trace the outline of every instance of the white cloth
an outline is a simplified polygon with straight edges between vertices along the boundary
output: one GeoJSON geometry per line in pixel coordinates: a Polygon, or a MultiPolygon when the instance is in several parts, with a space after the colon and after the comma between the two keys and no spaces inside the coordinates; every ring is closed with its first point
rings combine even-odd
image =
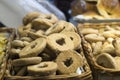
{"type": "Polygon", "coordinates": [[[35,0],[12,0],[12,2],[9,1],[11,0],[0,0],[0,21],[8,27],[14,27],[15,28],[21,25],[22,25],[22,20],[24,16],[28,13],[34,11],[38,11],[46,14],[53,13],[49,11],[37,1],[35,0]]]}

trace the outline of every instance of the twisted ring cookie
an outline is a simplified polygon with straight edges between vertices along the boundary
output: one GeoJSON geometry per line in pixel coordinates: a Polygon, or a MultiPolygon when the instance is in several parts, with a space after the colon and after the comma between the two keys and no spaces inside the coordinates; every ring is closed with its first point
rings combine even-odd
{"type": "Polygon", "coordinates": [[[12,46],[15,47],[24,47],[23,41],[19,40],[15,40],[13,41],[12,42],[12,46]]]}
{"type": "Polygon", "coordinates": [[[20,40],[23,41],[32,42],[33,40],[29,37],[21,37],[20,40]]]}
{"type": "Polygon", "coordinates": [[[42,58],[40,57],[32,57],[28,58],[24,58],[16,59],[12,61],[13,66],[25,66],[38,64],[41,62],[42,58]]]}
{"type": "Polygon", "coordinates": [[[28,45],[26,46],[20,51],[19,56],[22,57],[32,57],[36,56],[43,51],[46,46],[46,39],[42,38],[39,38],[35,40],[28,45]]]}
{"type": "Polygon", "coordinates": [[[65,31],[75,31],[75,29],[74,25],[65,21],[59,20],[61,21],[59,21],[47,30],[45,33],[47,35],[54,33],[58,33],[64,30],[65,31]]]}
{"type": "Polygon", "coordinates": [[[51,62],[50,61],[46,62],[41,62],[40,64],[29,66],[27,67],[28,73],[33,75],[36,76],[47,76],[55,74],[58,67],[56,63],[55,62],[51,62]]]}
{"type": "Polygon", "coordinates": [[[46,36],[42,34],[38,34],[33,32],[28,31],[27,33],[29,34],[27,35],[33,39],[36,39],[41,37],[42,38],[46,38],[46,36]]]}
{"type": "Polygon", "coordinates": [[[83,59],[81,55],[75,51],[71,50],[67,50],[69,51],[64,51],[59,54],[56,60],[56,62],[58,65],[58,69],[61,74],[65,74],[76,73],[76,71],[78,68],[83,66],[83,59]]]}
{"type": "Polygon", "coordinates": [[[62,51],[73,49],[74,49],[74,45],[71,39],[65,35],[63,34],[57,33],[53,33],[55,34],[52,34],[47,37],[47,41],[48,47],[54,51],[54,52],[58,53],[62,51]]]}
{"type": "Polygon", "coordinates": [[[58,18],[53,14],[47,14],[44,16],[39,16],[38,18],[44,19],[48,21],[53,24],[55,24],[58,20],[58,18]]]}
{"type": "Polygon", "coordinates": [[[40,30],[40,29],[45,31],[46,30],[52,26],[53,26],[53,24],[49,22],[49,21],[45,19],[37,18],[38,19],[34,19],[32,22],[32,29],[39,30],[40,30]]]}
{"type": "Polygon", "coordinates": [[[33,22],[31,21],[38,17],[41,16],[45,16],[45,15],[39,12],[30,12],[32,13],[28,13],[23,19],[23,24],[26,25],[31,22],[33,22]]]}
{"type": "Polygon", "coordinates": [[[25,31],[30,31],[31,29],[31,24],[27,24],[29,25],[23,26],[18,27],[18,32],[20,36],[20,37],[24,37],[27,36],[27,32],[25,31]]]}
{"type": "Polygon", "coordinates": [[[96,61],[98,64],[106,68],[117,69],[117,65],[114,59],[110,54],[106,53],[101,53],[101,54],[97,56],[96,61]]]}
{"type": "Polygon", "coordinates": [[[63,32],[63,34],[64,34],[72,40],[74,44],[74,50],[76,50],[80,48],[81,41],[80,37],[77,33],[73,32],[63,32]]]}

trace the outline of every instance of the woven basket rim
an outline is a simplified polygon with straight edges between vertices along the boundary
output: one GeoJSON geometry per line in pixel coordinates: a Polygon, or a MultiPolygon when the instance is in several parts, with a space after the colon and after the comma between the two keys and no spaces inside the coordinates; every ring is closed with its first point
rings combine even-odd
{"type": "MultiPolygon", "coordinates": [[[[11,38],[12,40],[15,34],[15,29],[13,28],[4,27],[0,27],[0,32],[5,32],[10,34],[8,38],[8,42],[11,41],[11,38]]],[[[8,53],[6,49],[5,53],[6,53],[4,57],[5,59],[4,63],[3,61],[4,65],[4,67],[0,70],[4,70],[3,71],[0,77],[0,80],[2,80],[4,76],[6,69],[7,63],[6,62],[8,58],[8,53]]],[[[8,49],[10,46],[8,44],[8,43],[5,45],[9,46],[8,49]]]]}

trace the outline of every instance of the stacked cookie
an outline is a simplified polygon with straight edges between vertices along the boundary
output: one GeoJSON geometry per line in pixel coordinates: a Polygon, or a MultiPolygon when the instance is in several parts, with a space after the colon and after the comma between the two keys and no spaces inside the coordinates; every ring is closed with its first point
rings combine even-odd
{"type": "Polygon", "coordinates": [[[96,25],[90,26],[92,27],[85,25],[87,26],[83,28],[83,27],[80,28],[81,32],[84,36],[85,38],[89,43],[90,44],[93,55],[95,58],[97,63],[102,66],[106,68],[116,69],[118,70],[120,69],[119,65],[120,61],[119,49],[120,41],[120,27],[117,25],[111,26],[113,25],[104,25],[100,24],[102,25],[98,27],[98,25],[96,25]]]}
{"type": "Polygon", "coordinates": [[[14,75],[21,76],[46,76],[63,74],[67,74],[76,73],[76,72],[79,68],[83,66],[83,60],[82,56],[76,51],[79,50],[81,46],[81,40],[79,36],[76,31],[76,27],[72,24],[68,22],[60,20],[58,20],[58,18],[52,14],[44,14],[36,12],[34,12],[27,14],[23,19],[23,23],[24,25],[19,27],[18,30],[18,37],[11,43],[12,47],[10,51],[11,57],[13,59],[12,62],[13,69],[15,73],[14,75]]]}

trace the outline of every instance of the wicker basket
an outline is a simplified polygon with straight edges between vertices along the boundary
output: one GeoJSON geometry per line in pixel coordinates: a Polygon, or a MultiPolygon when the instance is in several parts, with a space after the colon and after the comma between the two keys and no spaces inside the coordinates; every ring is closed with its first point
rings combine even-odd
{"type": "Polygon", "coordinates": [[[80,53],[84,60],[83,64],[84,63],[83,67],[84,71],[84,72],[80,74],[75,74],[75,73],[68,75],[57,75],[53,76],[55,75],[51,76],[38,77],[28,76],[15,76],[13,71],[13,67],[11,63],[12,59],[10,57],[8,60],[7,70],[9,71],[8,74],[6,74],[4,78],[6,79],[4,80],[93,80],[91,71],[86,59],[83,53],[82,47],[80,50],[77,51],[82,53],[80,53]]]}
{"type": "Polygon", "coordinates": [[[15,34],[15,30],[12,28],[0,28],[0,32],[4,33],[8,36],[6,36],[8,41],[7,42],[7,47],[6,48],[4,57],[2,61],[2,66],[0,66],[0,72],[1,70],[0,76],[0,80],[3,80],[6,68],[7,64],[6,62],[8,58],[8,50],[10,47],[10,45],[9,45],[15,34]]]}
{"type": "MultiPolygon", "coordinates": [[[[94,80],[108,80],[106,79],[111,80],[120,80],[120,70],[111,69],[107,68],[105,68],[97,64],[97,62],[96,62],[94,57],[92,53],[92,49],[90,47],[88,43],[85,39],[83,34],[81,35],[80,33],[80,35],[82,38],[82,43],[80,44],[82,44],[85,55],[85,57],[86,57],[88,62],[90,65],[93,75],[94,80]]],[[[78,28],[79,34],[81,30],[81,28],[92,27],[97,28],[101,29],[99,28],[103,28],[107,25],[112,26],[120,26],[120,22],[105,22],[99,23],[100,22],[96,23],[84,23],[80,24],[82,23],[78,24],[77,30],[78,28]]]]}

